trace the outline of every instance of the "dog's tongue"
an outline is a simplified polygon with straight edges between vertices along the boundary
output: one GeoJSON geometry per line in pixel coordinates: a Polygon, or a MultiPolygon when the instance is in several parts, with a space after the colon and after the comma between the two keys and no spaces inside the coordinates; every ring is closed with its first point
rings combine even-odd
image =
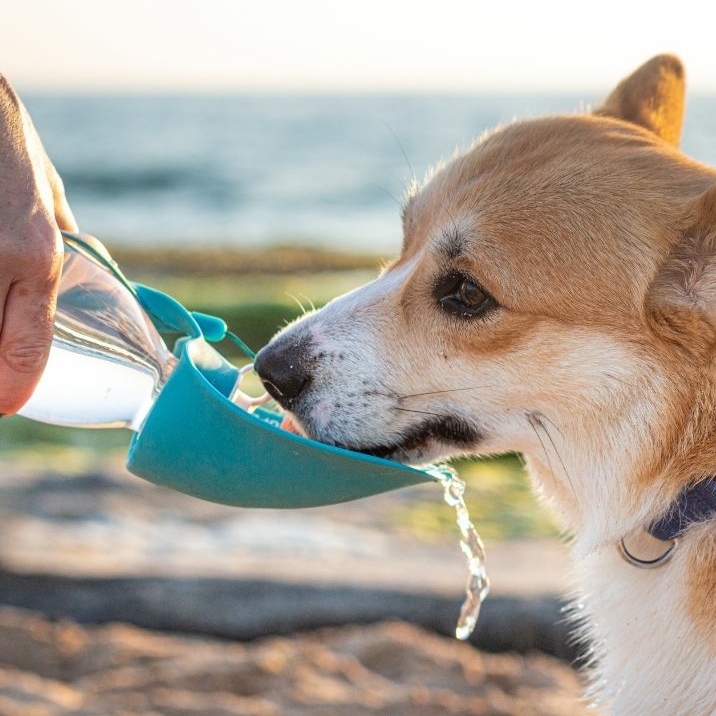
{"type": "Polygon", "coordinates": [[[293,433],[299,435],[303,435],[302,431],[298,428],[294,422],[289,414],[284,414],[283,418],[280,424],[280,428],[288,432],[293,433]]]}

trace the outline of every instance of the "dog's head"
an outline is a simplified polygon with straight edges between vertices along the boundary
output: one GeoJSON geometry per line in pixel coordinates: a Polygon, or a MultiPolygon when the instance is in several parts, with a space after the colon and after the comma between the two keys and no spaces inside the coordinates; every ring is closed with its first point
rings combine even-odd
{"type": "Polygon", "coordinates": [[[716,269],[713,265],[716,234],[715,172],[688,159],[677,150],[683,111],[683,72],[678,59],[662,55],[647,63],[618,86],[601,108],[588,115],[558,116],[515,123],[488,134],[468,151],[437,170],[407,197],[403,217],[402,255],[373,282],[339,298],[281,331],[257,356],[256,368],[267,388],[308,435],[323,442],[415,464],[455,453],[521,452],[572,522],[584,517],[584,503],[598,500],[604,509],[628,507],[637,521],[672,489],[656,478],[667,474],[672,482],[689,479],[676,468],[696,453],[715,466],[714,451],[704,454],[706,412],[716,403],[709,383],[711,351],[716,336],[716,269]],[[642,506],[644,491],[654,496],[642,506]]]}

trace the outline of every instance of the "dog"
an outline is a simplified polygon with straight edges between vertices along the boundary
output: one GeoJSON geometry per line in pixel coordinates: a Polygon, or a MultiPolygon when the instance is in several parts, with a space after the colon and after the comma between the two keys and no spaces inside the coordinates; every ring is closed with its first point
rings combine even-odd
{"type": "Polygon", "coordinates": [[[685,72],[677,56],[655,56],[618,84],[601,105],[589,113],[519,120],[490,132],[408,191],[402,216],[403,240],[401,255],[374,280],[282,329],[257,355],[254,369],[299,431],[321,442],[415,465],[457,454],[522,453],[537,492],[560,514],[570,538],[578,584],[579,633],[590,642],[590,700],[612,716],[697,716],[716,713],[716,495],[716,172],[678,151],[684,110],[685,72]]]}

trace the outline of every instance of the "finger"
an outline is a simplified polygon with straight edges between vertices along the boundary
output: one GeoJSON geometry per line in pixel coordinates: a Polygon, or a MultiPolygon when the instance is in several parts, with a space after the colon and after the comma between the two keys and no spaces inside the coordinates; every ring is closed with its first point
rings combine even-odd
{"type": "Polygon", "coordinates": [[[55,220],[60,230],[68,231],[76,234],[79,230],[76,220],[67,200],[64,195],[55,198],[55,220]]]}
{"type": "Polygon", "coordinates": [[[53,334],[56,293],[61,264],[61,254],[52,256],[33,256],[33,268],[26,267],[21,276],[11,283],[5,296],[0,317],[0,414],[6,415],[16,412],[30,397],[41,375],[47,360],[53,334]]]}

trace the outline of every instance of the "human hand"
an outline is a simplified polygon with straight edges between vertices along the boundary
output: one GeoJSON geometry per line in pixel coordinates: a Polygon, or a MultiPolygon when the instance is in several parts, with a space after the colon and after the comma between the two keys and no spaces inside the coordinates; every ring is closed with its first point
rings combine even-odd
{"type": "Polygon", "coordinates": [[[0,74],[0,416],[14,413],[29,399],[44,369],[52,338],[57,288],[62,266],[62,243],[60,230],[77,231],[77,225],[66,199],[62,182],[55,168],[49,160],[27,110],[7,80],[0,74]]]}

